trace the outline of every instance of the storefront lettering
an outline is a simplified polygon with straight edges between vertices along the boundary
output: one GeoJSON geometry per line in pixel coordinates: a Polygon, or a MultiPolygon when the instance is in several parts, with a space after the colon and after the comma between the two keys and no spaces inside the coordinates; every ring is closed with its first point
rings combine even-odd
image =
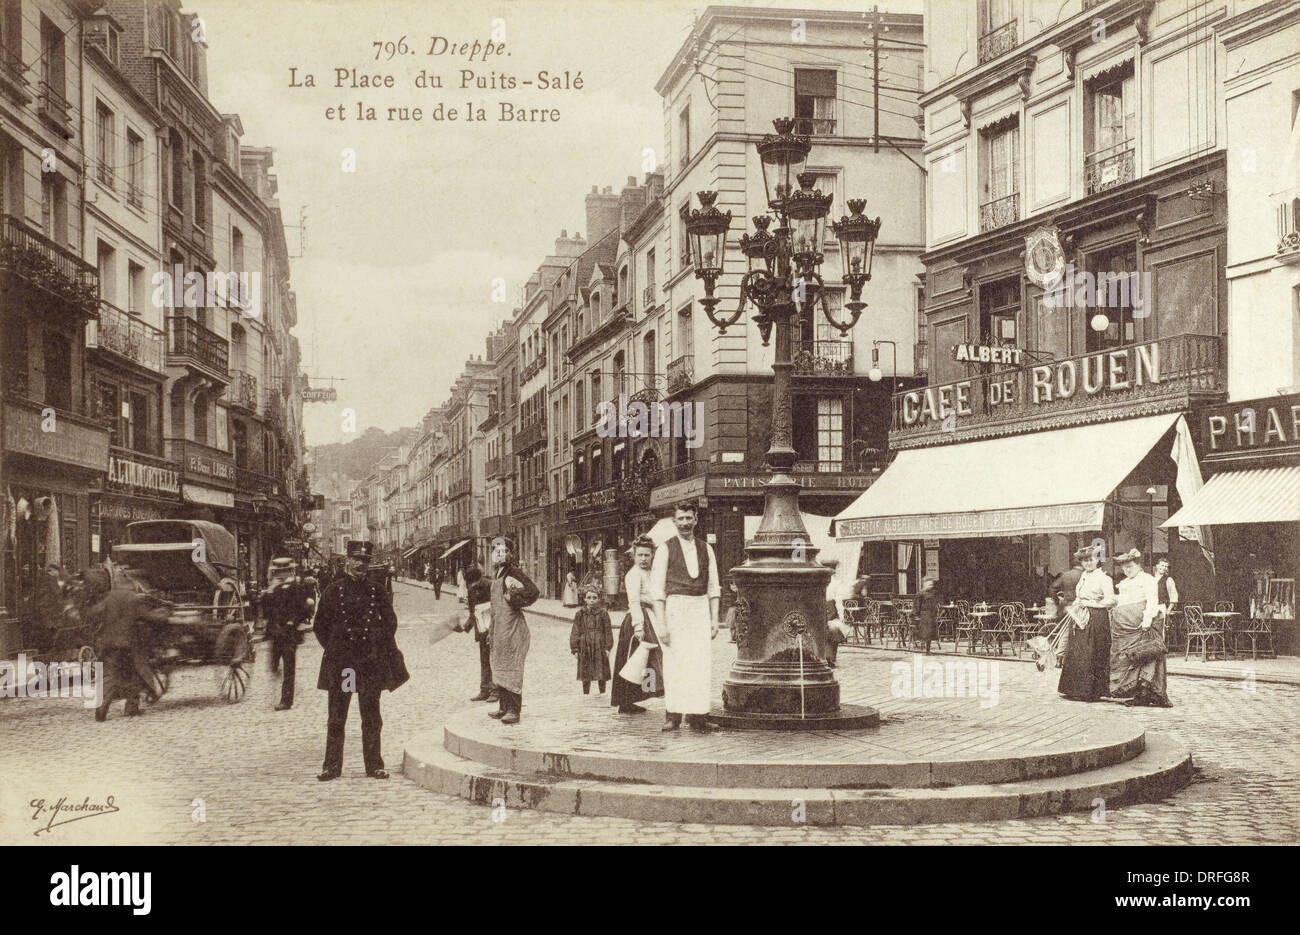
{"type": "Polygon", "coordinates": [[[174,469],[146,464],[123,458],[109,456],[107,479],[109,483],[137,489],[145,489],[165,493],[180,494],[179,473],[174,469]]]}
{"type": "Polygon", "coordinates": [[[5,406],[5,420],[4,443],[7,450],[79,466],[98,471],[104,470],[108,456],[108,434],[105,430],[83,427],[62,416],[57,420],[57,430],[48,432],[42,430],[40,413],[12,405],[5,406]]]}
{"type": "Polygon", "coordinates": [[[1247,449],[1257,450],[1284,447],[1300,443],[1300,393],[1287,396],[1269,397],[1204,410],[1202,417],[1203,433],[1209,452],[1217,453],[1247,449]]]}
{"type": "MultiPolygon", "coordinates": [[[[799,486],[809,489],[866,489],[873,481],[874,475],[828,472],[822,473],[793,475],[793,479],[799,486]]],[[[725,475],[710,479],[718,482],[721,490],[738,489],[762,489],[767,483],[770,475],[725,475]]]]}
{"type": "MultiPolygon", "coordinates": [[[[1159,347],[1153,342],[1144,345],[1101,352],[1084,357],[1040,365],[979,381],[985,404],[989,409],[1020,404],[1038,405],[1075,398],[1078,394],[1089,397],[1105,392],[1120,392],[1161,382],[1159,347]]],[[[941,422],[946,413],[952,413],[959,419],[972,415],[972,389],[977,381],[965,380],[954,383],[927,387],[905,393],[901,396],[900,413],[903,427],[941,422]]]]}
{"type": "Polygon", "coordinates": [[[954,513],[842,520],[837,523],[837,536],[851,538],[923,538],[929,535],[944,535],[948,537],[1012,531],[1101,528],[1102,504],[1071,504],[966,513],[954,513]]]}
{"type": "Polygon", "coordinates": [[[235,477],[234,464],[209,458],[194,454],[188,454],[186,458],[186,470],[192,474],[199,474],[220,479],[233,481],[235,477]]]}

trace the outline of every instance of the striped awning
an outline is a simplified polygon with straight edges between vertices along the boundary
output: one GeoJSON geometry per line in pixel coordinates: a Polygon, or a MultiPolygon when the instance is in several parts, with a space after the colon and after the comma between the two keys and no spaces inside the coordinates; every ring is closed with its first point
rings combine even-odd
{"type": "Polygon", "coordinates": [[[1300,466],[1232,471],[1213,475],[1189,502],[1161,525],[1166,528],[1179,526],[1290,522],[1300,521],[1300,466]]]}

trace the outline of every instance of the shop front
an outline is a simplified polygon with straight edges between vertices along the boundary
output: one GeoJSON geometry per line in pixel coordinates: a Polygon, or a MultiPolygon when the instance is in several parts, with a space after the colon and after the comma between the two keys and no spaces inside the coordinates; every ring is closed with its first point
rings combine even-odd
{"type": "Polygon", "coordinates": [[[1190,599],[1213,599],[1208,533],[1191,525],[1170,536],[1159,528],[1167,515],[1201,489],[1201,476],[1189,428],[1179,412],[902,451],[876,484],[836,518],[838,539],[868,543],[864,557],[873,595],[915,594],[922,578],[936,576],[944,598],[1040,603],[1051,579],[1069,568],[1072,551],[1083,546],[1100,547],[1112,572],[1111,557],[1137,547],[1149,566],[1152,555],[1169,558],[1190,599]]]}
{"type": "Polygon", "coordinates": [[[59,565],[67,575],[80,572],[90,564],[98,545],[92,538],[91,495],[103,489],[110,439],[105,427],[87,418],[29,402],[10,399],[3,408],[4,557],[0,593],[0,656],[21,649],[21,619],[32,612],[31,601],[37,578],[50,565],[59,565]]]}
{"type": "Polygon", "coordinates": [[[1205,407],[1193,414],[1197,444],[1208,480],[1202,489],[1162,525],[1173,531],[1192,524],[1215,530],[1216,599],[1231,601],[1242,622],[1268,619],[1277,653],[1295,654],[1300,645],[1296,622],[1296,579],[1300,571],[1300,394],[1289,394],[1205,407]]]}
{"type": "Polygon", "coordinates": [[[180,467],[173,462],[126,449],[112,447],[109,452],[103,493],[92,496],[92,533],[97,533],[98,547],[93,560],[102,561],[110,557],[112,546],[127,542],[127,527],[131,522],[175,518],[180,513],[180,467]]]}

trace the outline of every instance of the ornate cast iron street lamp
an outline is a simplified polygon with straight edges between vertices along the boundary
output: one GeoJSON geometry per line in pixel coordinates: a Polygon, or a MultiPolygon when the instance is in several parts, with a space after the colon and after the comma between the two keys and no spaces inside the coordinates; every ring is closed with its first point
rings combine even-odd
{"type": "Polygon", "coordinates": [[[826,659],[828,638],[825,594],[832,570],[818,562],[798,507],[799,485],[792,476],[797,455],[792,443],[792,329],[802,310],[820,305],[826,320],[845,334],[854,327],[867,303],[861,301],[862,286],[869,280],[880,219],[863,217],[864,200],[848,200],[850,213],[831,226],[839,241],[844,281],[849,290],[846,322],[831,312],[820,270],[824,258],[820,250],[831,198],[814,188],[815,176],[803,171],[810,148],[809,137],[793,134],[794,120],[782,117],[757,145],[771,215],[754,217],[755,232],[740,237],[740,249],[748,261],[735,310],[721,316],[716,310],[722,299],[713,294],[723,271],[731,215],[715,208],[716,192],[698,192],[701,208],[689,213],[686,222],[698,278],[704,282],[705,296],[699,302],[722,333],[738,322],[750,302],[765,347],[775,329],[773,408],[768,463],[773,473],[765,486],[763,517],[742,564],[731,570],[739,592],[736,614],[738,656],[723,687],[721,721],[739,726],[817,727],[854,720],[839,708],[839,688],[826,659]]]}

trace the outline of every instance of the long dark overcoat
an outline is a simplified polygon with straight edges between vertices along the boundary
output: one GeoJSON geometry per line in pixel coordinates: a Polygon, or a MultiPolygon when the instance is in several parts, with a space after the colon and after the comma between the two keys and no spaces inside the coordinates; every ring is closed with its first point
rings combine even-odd
{"type": "Polygon", "coordinates": [[[357,579],[344,575],[329,586],[321,597],[315,620],[314,632],[324,649],[317,686],[321,690],[344,688],[344,669],[351,669],[355,676],[351,686],[357,693],[381,690],[394,690],[410,678],[395,640],[397,621],[388,590],[367,576],[357,579]]]}

